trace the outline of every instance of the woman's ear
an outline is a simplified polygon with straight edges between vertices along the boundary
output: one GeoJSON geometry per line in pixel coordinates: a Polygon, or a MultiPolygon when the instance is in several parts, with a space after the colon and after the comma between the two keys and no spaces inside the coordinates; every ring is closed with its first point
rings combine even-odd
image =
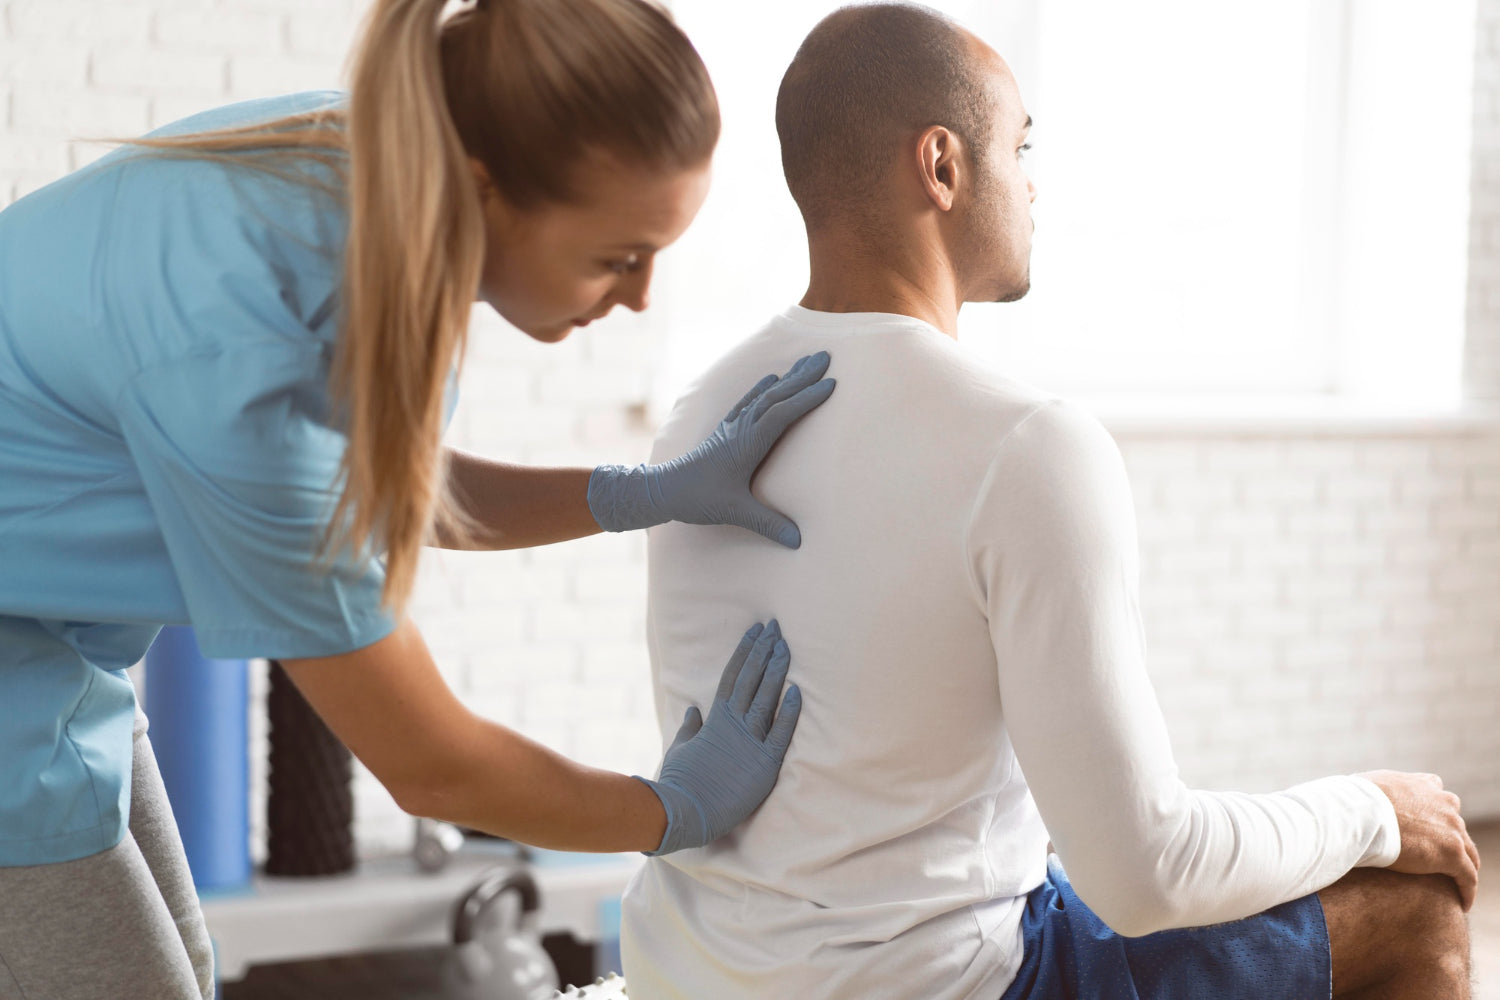
{"type": "Polygon", "coordinates": [[[476,183],[476,187],[482,204],[487,204],[498,193],[487,169],[481,161],[474,157],[469,157],[468,162],[476,183]]]}
{"type": "Polygon", "coordinates": [[[519,213],[494,182],[489,172],[483,163],[476,158],[470,157],[468,161],[475,183],[481,212],[486,220],[487,231],[493,232],[497,226],[500,231],[510,232],[517,223],[519,213]]]}
{"type": "Polygon", "coordinates": [[[923,132],[918,139],[917,153],[922,191],[938,210],[945,212],[952,210],[959,184],[967,178],[962,176],[961,143],[958,136],[944,126],[932,126],[923,132]]]}

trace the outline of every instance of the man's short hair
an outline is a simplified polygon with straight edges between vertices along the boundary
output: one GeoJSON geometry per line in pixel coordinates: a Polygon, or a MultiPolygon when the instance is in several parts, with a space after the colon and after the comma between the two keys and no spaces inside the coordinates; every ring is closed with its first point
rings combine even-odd
{"type": "Polygon", "coordinates": [[[976,62],[970,37],[953,20],[932,9],[912,3],[886,2],[843,7],[823,19],[805,39],[783,78],[778,95],[776,121],[787,184],[810,229],[839,216],[865,217],[862,207],[880,202],[880,183],[901,141],[932,125],[943,125],[962,137],[976,163],[991,141],[994,113],[988,85],[976,62]]]}

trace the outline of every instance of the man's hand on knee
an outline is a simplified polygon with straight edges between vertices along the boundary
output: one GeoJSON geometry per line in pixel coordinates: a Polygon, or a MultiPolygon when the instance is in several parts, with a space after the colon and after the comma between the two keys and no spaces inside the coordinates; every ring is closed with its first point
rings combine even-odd
{"type": "Polygon", "coordinates": [[[1411,874],[1447,874],[1456,883],[1464,911],[1471,909],[1477,890],[1480,856],[1461,815],[1459,797],[1443,789],[1442,779],[1437,775],[1375,770],[1360,775],[1378,786],[1392,802],[1399,824],[1401,844],[1398,860],[1390,868],[1395,871],[1411,874]]]}

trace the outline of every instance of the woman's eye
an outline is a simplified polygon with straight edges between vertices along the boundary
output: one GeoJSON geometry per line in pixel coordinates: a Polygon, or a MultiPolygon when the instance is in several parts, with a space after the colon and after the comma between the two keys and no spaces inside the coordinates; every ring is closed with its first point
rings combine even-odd
{"type": "Polygon", "coordinates": [[[603,264],[606,269],[618,275],[625,275],[637,269],[641,263],[638,256],[633,255],[629,258],[604,261],[603,264]]]}
{"type": "Polygon", "coordinates": [[[1031,143],[1025,143],[1018,148],[1017,153],[1018,158],[1024,158],[1024,154],[1032,148],[1031,143]]]}

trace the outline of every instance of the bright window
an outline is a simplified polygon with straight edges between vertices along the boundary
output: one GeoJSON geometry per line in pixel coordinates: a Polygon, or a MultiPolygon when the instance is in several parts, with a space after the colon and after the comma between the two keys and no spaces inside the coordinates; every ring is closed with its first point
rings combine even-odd
{"type": "MultiPolygon", "coordinates": [[[[1032,291],[1021,303],[964,307],[961,337],[1016,375],[1064,392],[1175,395],[1331,394],[1433,403],[1457,401],[1464,311],[1474,0],[1417,5],[1395,0],[1274,0],[1229,4],[1184,0],[941,0],[933,4],[975,29],[1011,63],[1035,126],[1028,166],[1038,186],[1032,291]]],[[[653,314],[669,330],[656,397],[670,401],[691,376],[804,292],[807,256],[800,219],[782,180],[773,111],[778,81],[807,31],[838,4],[824,0],[760,0],[752,15],[718,0],[674,0],[676,16],[704,55],[719,91],[725,122],[712,192],[699,219],[663,262],[653,314]]]]}

